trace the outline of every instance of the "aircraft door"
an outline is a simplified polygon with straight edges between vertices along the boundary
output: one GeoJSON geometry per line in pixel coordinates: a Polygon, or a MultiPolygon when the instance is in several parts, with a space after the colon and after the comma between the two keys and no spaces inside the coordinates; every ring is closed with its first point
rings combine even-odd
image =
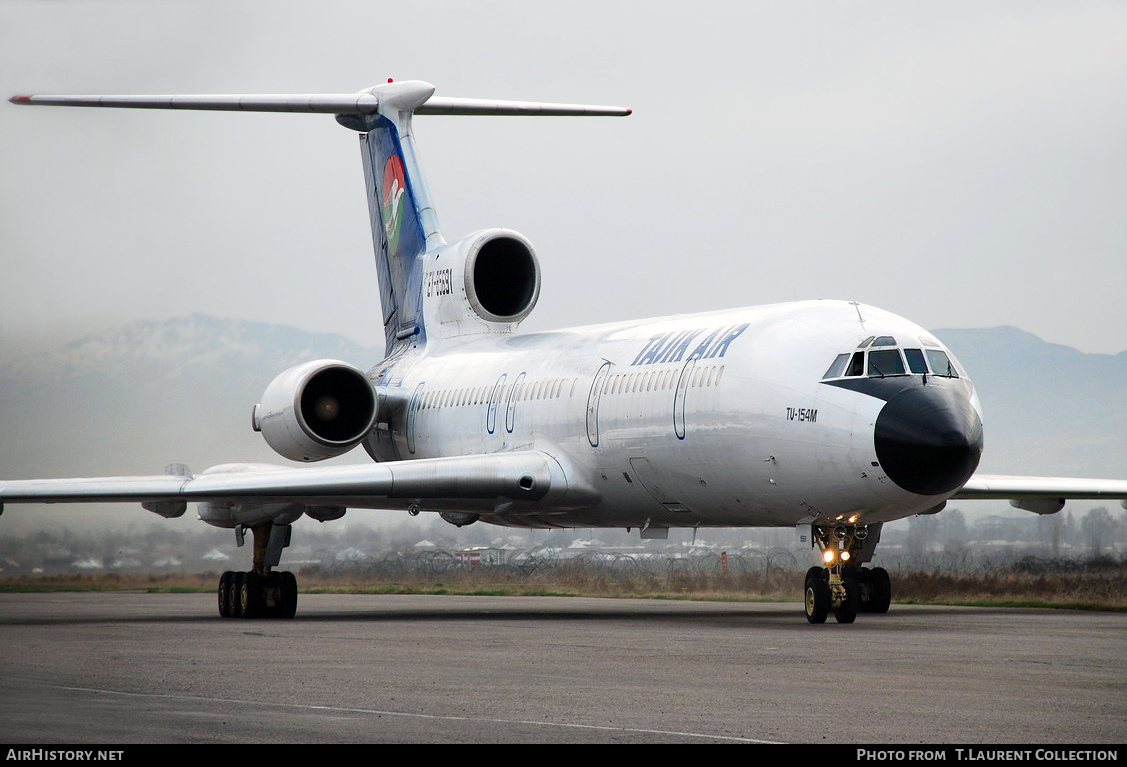
{"type": "Polygon", "coordinates": [[[406,415],[406,435],[408,451],[413,455],[416,451],[416,432],[417,412],[422,395],[425,387],[425,383],[421,383],[417,385],[409,403],[406,415]]]}
{"type": "Polygon", "coordinates": [[[496,425],[496,413],[503,390],[504,383],[507,377],[507,373],[502,373],[497,380],[491,392],[487,407],[486,424],[487,432],[492,435],[495,431],[496,425]]]}
{"type": "Polygon", "coordinates": [[[507,401],[505,425],[506,430],[509,434],[513,433],[515,425],[515,414],[517,397],[520,395],[520,388],[526,377],[526,373],[522,372],[517,376],[512,387],[511,387],[507,401]]]}
{"type": "Polygon", "coordinates": [[[587,433],[589,444],[593,447],[598,447],[600,438],[598,421],[599,403],[604,385],[611,366],[611,362],[605,361],[594,376],[588,400],[586,422],[587,433]]]}
{"type": "Polygon", "coordinates": [[[686,435],[686,407],[687,391],[697,361],[697,357],[691,357],[685,364],[678,378],[675,389],[673,413],[674,428],[677,439],[684,440],[686,435]]]}

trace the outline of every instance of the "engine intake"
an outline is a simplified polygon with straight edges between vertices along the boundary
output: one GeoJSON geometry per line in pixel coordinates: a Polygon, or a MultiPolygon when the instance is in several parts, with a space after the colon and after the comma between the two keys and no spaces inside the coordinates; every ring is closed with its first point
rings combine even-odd
{"type": "Polygon", "coordinates": [[[540,267],[531,245],[522,235],[506,230],[490,230],[476,235],[465,260],[464,277],[467,298],[473,311],[482,319],[493,322],[520,322],[531,312],[537,301],[540,288],[540,267]]]}
{"type": "Polygon", "coordinates": [[[358,444],[371,429],[376,417],[377,406],[374,389],[363,372],[347,363],[334,360],[318,360],[294,367],[280,374],[269,384],[253,414],[253,428],[261,433],[271,448],[288,459],[302,461],[315,461],[343,454],[358,444]]]}

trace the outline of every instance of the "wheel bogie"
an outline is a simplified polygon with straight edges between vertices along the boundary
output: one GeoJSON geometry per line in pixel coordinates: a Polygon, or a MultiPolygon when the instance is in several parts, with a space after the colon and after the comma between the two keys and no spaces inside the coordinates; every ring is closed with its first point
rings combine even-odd
{"type": "Polygon", "coordinates": [[[218,591],[219,612],[221,617],[244,618],[293,618],[296,612],[298,591],[296,578],[292,572],[270,573],[264,576],[256,572],[229,572],[221,576],[218,591]]]}

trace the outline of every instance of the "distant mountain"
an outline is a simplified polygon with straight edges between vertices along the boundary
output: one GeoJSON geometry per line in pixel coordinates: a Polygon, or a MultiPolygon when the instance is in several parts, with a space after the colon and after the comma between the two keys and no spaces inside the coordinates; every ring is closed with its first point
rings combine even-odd
{"type": "Polygon", "coordinates": [[[947,344],[968,370],[982,401],[987,446],[981,470],[997,473],[1030,473],[1127,478],[1127,351],[1116,355],[1083,353],[1070,347],[1049,343],[1011,326],[983,329],[935,330],[935,334],[947,344]]]}
{"type": "Polygon", "coordinates": [[[238,362],[253,369],[262,364],[289,366],[320,357],[347,359],[364,356],[363,365],[374,364],[376,353],[336,334],[313,333],[281,325],[214,318],[203,314],[162,321],[137,321],[111,332],[70,342],[57,349],[0,361],[0,380],[39,375],[97,372],[114,373],[128,370],[134,366],[159,368],[164,376],[173,377],[182,372],[238,362]]]}

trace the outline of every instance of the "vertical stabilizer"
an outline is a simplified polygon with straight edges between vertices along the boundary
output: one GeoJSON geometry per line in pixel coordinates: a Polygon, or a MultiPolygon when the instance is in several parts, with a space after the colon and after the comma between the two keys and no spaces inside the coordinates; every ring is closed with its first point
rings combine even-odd
{"type": "Polygon", "coordinates": [[[425,331],[422,319],[422,294],[425,252],[443,242],[417,158],[411,124],[413,112],[433,94],[434,87],[416,80],[379,86],[368,90],[379,102],[378,113],[371,115],[339,115],[338,120],[345,126],[361,131],[360,141],[374,250],[379,278],[387,354],[391,354],[397,345],[406,341],[425,342],[425,331]]]}

